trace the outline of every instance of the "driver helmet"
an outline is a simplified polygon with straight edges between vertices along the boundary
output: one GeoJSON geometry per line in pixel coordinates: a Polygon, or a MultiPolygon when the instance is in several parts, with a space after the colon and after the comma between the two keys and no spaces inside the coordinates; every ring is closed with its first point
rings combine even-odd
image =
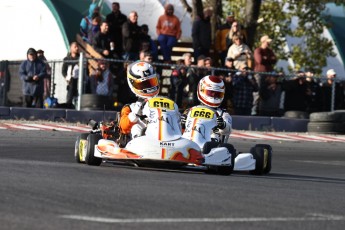
{"type": "Polygon", "coordinates": [[[203,104],[210,107],[216,108],[220,106],[224,98],[225,91],[225,87],[224,83],[222,79],[216,76],[209,75],[204,77],[199,81],[198,86],[197,92],[198,100],[203,104]]]}
{"type": "Polygon", "coordinates": [[[141,98],[150,98],[156,96],[159,92],[159,88],[160,90],[159,84],[158,77],[152,65],[146,62],[142,61],[137,61],[128,66],[127,73],[127,78],[128,84],[132,92],[137,96],[141,98]]]}

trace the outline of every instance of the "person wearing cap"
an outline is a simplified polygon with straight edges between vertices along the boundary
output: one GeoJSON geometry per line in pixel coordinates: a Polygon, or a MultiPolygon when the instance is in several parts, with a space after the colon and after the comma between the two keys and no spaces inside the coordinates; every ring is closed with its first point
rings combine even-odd
{"type": "Polygon", "coordinates": [[[254,58],[255,64],[254,71],[257,72],[272,72],[277,61],[277,58],[272,49],[269,47],[272,40],[269,36],[265,35],[261,37],[260,41],[261,45],[254,50],[254,58]]]}
{"type": "MultiPolygon", "coordinates": [[[[260,46],[255,49],[254,52],[254,71],[257,72],[272,72],[277,61],[277,59],[273,51],[269,46],[272,41],[272,39],[268,37],[270,36],[265,35],[260,38],[260,46]]],[[[254,115],[257,113],[259,100],[260,100],[259,95],[258,93],[254,93],[254,102],[252,114],[254,115]]],[[[260,75],[260,73],[254,75],[260,87],[261,83],[265,81],[264,77],[266,76],[264,75],[260,75]]]]}
{"type": "Polygon", "coordinates": [[[23,87],[24,103],[25,107],[43,108],[43,103],[44,83],[44,79],[47,75],[46,68],[46,64],[41,60],[37,58],[37,51],[33,48],[29,48],[27,52],[27,60],[23,61],[20,66],[19,71],[19,75],[23,83],[23,87]]]}
{"type": "Polygon", "coordinates": [[[336,73],[334,69],[329,69],[326,74],[326,81],[321,84],[321,97],[322,111],[332,111],[333,106],[333,110],[338,110],[343,109],[345,108],[344,101],[345,97],[344,92],[344,85],[341,83],[336,81],[336,73]],[[332,106],[332,105],[333,83],[334,85],[334,105],[332,106]]]}

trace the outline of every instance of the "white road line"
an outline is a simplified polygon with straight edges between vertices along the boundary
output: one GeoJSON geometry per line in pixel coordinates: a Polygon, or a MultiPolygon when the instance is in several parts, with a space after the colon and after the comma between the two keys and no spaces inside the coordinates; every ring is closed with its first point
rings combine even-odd
{"type": "Polygon", "coordinates": [[[263,217],[252,217],[234,218],[228,217],[230,218],[141,218],[143,219],[137,218],[129,219],[109,218],[88,216],[76,215],[64,215],[60,216],[61,218],[77,220],[84,221],[98,222],[107,223],[122,223],[120,224],[129,223],[127,224],[136,223],[180,223],[193,222],[197,223],[206,222],[263,222],[285,222],[308,221],[345,221],[345,216],[341,216],[318,214],[314,214],[310,216],[300,217],[273,217],[269,218],[263,217]]]}

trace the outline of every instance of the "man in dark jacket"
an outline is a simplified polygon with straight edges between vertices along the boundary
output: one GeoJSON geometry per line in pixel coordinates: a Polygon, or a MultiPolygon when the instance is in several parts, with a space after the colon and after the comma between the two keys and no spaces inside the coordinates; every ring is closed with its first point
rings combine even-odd
{"type": "Polygon", "coordinates": [[[46,68],[46,64],[41,60],[37,58],[37,52],[34,48],[29,48],[27,52],[27,60],[23,61],[20,66],[19,71],[19,75],[23,83],[23,92],[25,104],[26,107],[30,107],[43,108],[43,103],[44,83],[44,79],[47,75],[46,68]]]}
{"type": "Polygon", "coordinates": [[[123,24],[122,29],[123,42],[124,56],[123,58],[126,60],[137,60],[139,57],[140,41],[141,27],[137,25],[138,15],[136,11],[132,11],[129,15],[128,20],[123,24]]]}
{"type": "Polygon", "coordinates": [[[210,52],[212,41],[211,34],[211,24],[210,20],[213,13],[211,9],[207,8],[203,10],[203,15],[197,17],[192,26],[192,36],[193,42],[194,56],[194,60],[198,60],[196,59],[201,55],[203,55],[207,57],[210,56],[210,52]]]}
{"type": "Polygon", "coordinates": [[[115,50],[116,54],[120,57],[122,56],[123,47],[122,38],[122,25],[127,21],[127,17],[120,10],[120,4],[117,2],[113,2],[112,5],[112,12],[107,15],[106,18],[107,23],[108,21],[109,27],[109,32],[115,44],[115,50]]]}

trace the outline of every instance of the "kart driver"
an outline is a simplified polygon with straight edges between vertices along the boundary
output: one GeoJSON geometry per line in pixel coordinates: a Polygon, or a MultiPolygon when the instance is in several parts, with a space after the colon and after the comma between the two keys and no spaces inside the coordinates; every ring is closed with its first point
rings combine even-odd
{"type": "Polygon", "coordinates": [[[131,90],[138,98],[136,102],[129,104],[125,105],[121,110],[120,115],[119,127],[120,131],[119,146],[123,147],[133,138],[143,135],[146,127],[146,125],[143,121],[143,117],[142,110],[144,106],[147,99],[152,98],[158,95],[160,89],[159,84],[158,77],[152,65],[146,62],[142,61],[137,61],[128,66],[127,73],[127,78],[128,84],[131,90]]]}
{"type": "Polygon", "coordinates": [[[201,104],[185,110],[181,117],[181,124],[183,131],[184,129],[183,137],[190,139],[192,134],[192,129],[186,129],[186,121],[188,124],[189,112],[195,108],[202,107],[206,107],[216,111],[217,113],[217,126],[213,129],[213,133],[211,135],[211,140],[220,142],[220,136],[224,136],[226,141],[231,134],[232,128],[232,117],[226,110],[219,108],[224,98],[225,88],[224,83],[222,79],[216,76],[209,75],[204,77],[199,81],[197,89],[197,95],[198,99],[201,104]]]}

